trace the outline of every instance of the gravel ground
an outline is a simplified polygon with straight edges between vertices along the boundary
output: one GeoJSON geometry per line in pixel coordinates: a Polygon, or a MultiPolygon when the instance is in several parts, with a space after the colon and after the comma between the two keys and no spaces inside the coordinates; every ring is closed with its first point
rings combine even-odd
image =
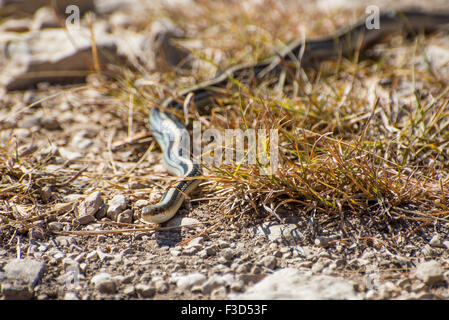
{"type": "MultiPolygon", "coordinates": [[[[180,216],[169,224],[173,226],[183,226],[173,231],[144,232],[131,235],[67,236],[54,236],[47,239],[30,241],[17,236],[9,241],[16,245],[3,245],[0,253],[1,298],[6,299],[30,298],[43,299],[244,299],[449,299],[448,280],[449,250],[445,241],[436,235],[428,239],[431,234],[416,233],[409,245],[393,247],[372,247],[359,242],[346,245],[324,236],[317,237],[314,245],[304,237],[305,229],[303,224],[266,222],[250,226],[220,223],[211,228],[205,226],[212,217],[190,214],[188,218],[180,216]],[[18,248],[21,260],[17,260],[18,248]]],[[[86,225],[85,230],[100,229],[102,224],[97,222],[86,225]]],[[[50,223],[53,229],[58,224],[50,223]]]]}

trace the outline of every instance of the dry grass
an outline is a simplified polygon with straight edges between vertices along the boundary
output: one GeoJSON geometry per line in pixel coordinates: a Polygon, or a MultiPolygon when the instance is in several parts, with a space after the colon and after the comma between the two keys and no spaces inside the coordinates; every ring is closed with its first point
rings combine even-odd
{"type": "MultiPolygon", "coordinates": [[[[376,47],[369,59],[342,59],[324,63],[319,70],[305,70],[294,68],[282,75],[270,75],[262,84],[244,83],[232,86],[213,104],[203,110],[192,106],[187,117],[201,120],[204,129],[253,128],[278,129],[280,166],[274,175],[260,175],[260,166],[241,163],[209,168],[205,174],[201,198],[220,199],[218,206],[223,215],[237,219],[272,216],[282,220],[282,213],[289,212],[339,217],[343,215],[376,215],[388,220],[397,218],[429,222],[447,221],[448,209],[449,121],[449,96],[447,79],[426,59],[425,47],[439,35],[428,36],[409,41],[398,35],[385,45],[376,47]],[[283,76],[295,75],[293,81],[283,82],[283,76]]],[[[97,89],[116,101],[128,125],[124,130],[129,136],[143,125],[148,113],[148,106],[156,103],[165,96],[208,78],[218,70],[236,63],[256,61],[268,56],[271,51],[287,41],[301,36],[302,29],[308,37],[327,34],[346,23],[352,12],[340,12],[334,16],[311,14],[303,7],[281,8],[272,0],[269,10],[245,10],[239,2],[231,3],[202,1],[199,12],[184,12],[173,9],[160,11],[150,9],[144,21],[136,21],[142,30],[148,27],[149,18],[163,14],[176,21],[188,31],[186,35],[201,42],[200,50],[186,41],[178,41],[194,52],[198,62],[192,70],[182,70],[182,75],[172,72],[154,72],[139,65],[139,72],[123,69],[114,75],[115,80],[101,82],[97,89]],[[150,85],[135,87],[136,80],[143,79],[150,80],[150,85]],[[296,15],[302,11],[304,19],[298,24],[296,15]]],[[[35,217],[41,200],[40,190],[46,185],[60,186],[58,190],[80,179],[74,169],[53,177],[46,172],[40,181],[38,175],[47,162],[20,156],[18,149],[10,146],[0,148],[0,170],[1,174],[0,197],[15,207],[28,206],[24,216],[2,212],[1,216],[10,226],[28,215],[35,217]]],[[[124,193],[123,176],[111,160],[112,173],[91,172],[81,175],[88,188],[80,187],[83,192],[97,188],[114,188],[124,193]]],[[[126,190],[130,194],[143,199],[143,195],[126,190]]],[[[132,171],[135,176],[142,172],[149,169],[132,171]]],[[[22,225],[26,227],[31,220],[27,219],[22,225]]],[[[143,152],[135,161],[143,160],[143,152]]],[[[163,181],[159,189],[168,184],[163,181]]],[[[158,150],[151,144],[152,151],[158,150]]]]}
{"type": "MultiPolygon", "coordinates": [[[[213,196],[226,198],[221,207],[226,215],[241,216],[245,213],[255,212],[276,214],[276,209],[294,204],[302,207],[303,211],[316,210],[328,214],[346,212],[357,214],[379,208],[386,214],[403,214],[391,208],[411,203],[418,204],[433,203],[434,209],[430,213],[445,216],[447,211],[448,157],[447,147],[448,101],[447,81],[428,64],[424,49],[429,40],[420,36],[413,42],[397,37],[389,46],[377,49],[376,60],[344,60],[323,64],[321,69],[314,73],[309,70],[289,70],[298,77],[290,84],[281,83],[278,75],[260,84],[242,84],[229,90],[227,95],[212,107],[214,115],[200,114],[203,123],[215,128],[257,128],[278,129],[279,135],[281,166],[274,176],[261,175],[259,166],[247,166],[243,163],[213,169],[207,178],[214,181],[209,191],[213,196]]],[[[195,35],[205,43],[205,48],[219,47],[226,57],[232,51],[232,57],[223,59],[225,65],[245,61],[253,61],[264,57],[268,51],[286,39],[280,36],[289,34],[296,25],[290,22],[296,15],[282,11],[272,2],[272,8],[277,14],[264,16],[240,14],[243,10],[228,10],[239,14],[220,14],[219,4],[205,4],[206,12],[199,21],[204,30],[195,35]],[[225,30],[218,30],[206,26],[219,26],[225,30]],[[276,18],[286,23],[276,24],[276,18]]],[[[189,20],[180,12],[169,12],[170,16],[182,21],[189,20]]],[[[199,114],[193,114],[192,118],[197,119],[199,114]]],[[[319,19],[314,25],[321,25],[319,19]]],[[[195,74],[196,79],[203,78],[195,74]]]]}

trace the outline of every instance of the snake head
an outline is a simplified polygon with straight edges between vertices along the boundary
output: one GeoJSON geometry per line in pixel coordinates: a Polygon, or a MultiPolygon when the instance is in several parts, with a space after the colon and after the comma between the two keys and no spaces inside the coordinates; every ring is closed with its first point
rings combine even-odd
{"type": "Polygon", "coordinates": [[[141,218],[147,222],[155,224],[159,224],[164,222],[170,219],[173,215],[162,208],[161,208],[156,205],[150,205],[143,208],[142,207],[141,214],[141,218]]]}
{"type": "Polygon", "coordinates": [[[158,215],[160,212],[159,213],[160,209],[154,206],[148,205],[150,206],[144,206],[146,207],[142,208],[141,213],[142,216],[145,220],[145,217],[150,217],[156,215],[158,215]]]}

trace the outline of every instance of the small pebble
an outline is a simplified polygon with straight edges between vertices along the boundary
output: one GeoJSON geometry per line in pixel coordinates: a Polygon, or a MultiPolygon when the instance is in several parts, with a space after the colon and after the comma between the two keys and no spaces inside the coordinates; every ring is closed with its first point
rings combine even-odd
{"type": "Polygon", "coordinates": [[[262,269],[258,266],[256,265],[252,267],[251,272],[253,274],[260,274],[262,273],[262,269]]]}
{"type": "Polygon", "coordinates": [[[429,242],[430,246],[435,247],[440,247],[441,245],[441,240],[439,235],[437,234],[435,234],[429,242]]]}
{"type": "Polygon", "coordinates": [[[54,116],[51,115],[49,116],[42,117],[40,121],[42,126],[46,129],[49,130],[57,130],[61,129],[61,127],[59,123],[57,118],[54,116]]]}
{"type": "Polygon", "coordinates": [[[148,200],[141,199],[137,200],[134,204],[134,207],[138,208],[142,208],[150,204],[150,202],[148,200]]]}
{"type": "Polygon", "coordinates": [[[406,277],[402,278],[401,277],[398,281],[397,279],[396,285],[403,289],[405,289],[410,288],[411,284],[411,282],[409,278],[405,278],[406,277]]]}
{"type": "Polygon", "coordinates": [[[170,252],[171,255],[175,257],[179,256],[181,255],[181,251],[175,249],[171,249],[170,252]]]}
{"type": "Polygon", "coordinates": [[[198,248],[196,247],[187,247],[183,250],[183,254],[190,256],[193,255],[198,252],[198,248]]]}
{"type": "Polygon", "coordinates": [[[111,275],[107,273],[98,273],[92,277],[91,281],[95,286],[95,287],[99,292],[104,293],[109,293],[107,294],[113,293],[116,291],[116,287],[115,283],[112,279],[111,275]]]}
{"type": "Polygon", "coordinates": [[[136,292],[143,297],[153,297],[156,291],[154,287],[144,284],[137,284],[135,287],[136,292]]]}
{"type": "Polygon", "coordinates": [[[133,213],[131,209],[128,209],[118,214],[117,218],[117,222],[122,223],[132,223],[133,217],[133,213]]]}
{"type": "Polygon", "coordinates": [[[217,245],[213,244],[212,245],[205,247],[204,251],[206,252],[207,256],[212,256],[216,254],[218,250],[218,249],[217,245]]]}
{"type": "Polygon", "coordinates": [[[222,258],[224,258],[225,261],[228,262],[232,260],[234,258],[235,254],[234,250],[226,248],[227,249],[223,249],[220,254],[222,258]]]}
{"type": "Polygon", "coordinates": [[[9,282],[8,282],[3,281],[1,287],[1,292],[3,295],[5,300],[28,300],[32,298],[33,297],[33,293],[31,289],[27,286],[25,285],[13,284],[9,282]]]}
{"type": "Polygon", "coordinates": [[[132,248],[127,248],[123,250],[120,253],[120,255],[124,256],[133,254],[136,251],[132,248]]]}
{"type": "Polygon", "coordinates": [[[127,286],[123,289],[123,293],[128,296],[131,296],[135,294],[135,290],[136,291],[134,286],[133,285],[129,285],[127,286]]]}
{"type": "Polygon", "coordinates": [[[223,248],[222,249],[230,247],[229,246],[229,242],[219,239],[221,240],[218,240],[217,244],[219,248],[223,248]]]}
{"type": "Polygon", "coordinates": [[[261,261],[260,261],[262,265],[269,269],[273,269],[276,268],[277,264],[277,260],[276,257],[272,256],[267,256],[263,258],[262,257],[261,261]]]}
{"type": "Polygon", "coordinates": [[[96,221],[94,215],[99,209],[103,203],[103,199],[102,199],[100,190],[92,193],[83,201],[78,205],[77,210],[77,219],[79,224],[85,224],[96,221]]]}
{"type": "Polygon", "coordinates": [[[72,292],[66,292],[64,296],[64,300],[80,300],[76,293],[72,292]]]}
{"type": "Polygon", "coordinates": [[[213,300],[220,299],[225,299],[227,295],[227,292],[225,287],[222,286],[215,289],[211,292],[211,299],[215,299],[213,300]]]}
{"type": "Polygon", "coordinates": [[[195,247],[199,249],[200,248],[203,246],[204,240],[202,237],[197,237],[193,239],[188,243],[187,247],[195,247]]]}
{"type": "MultiPolygon", "coordinates": [[[[44,203],[48,203],[49,202],[52,195],[52,190],[50,186],[46,186],[42,188],[40,193],[42,200],[44,203]]],[[[61,231],[59,230],[52,230],[55,231],[61,231]]],[[[49,226],[50,228],[50,223],[49,226]]]]}
{"type": "Polygon", "coordinates": [[[424,282],[428,285],[433,285],[443,280],[443,270],[440,263],[434,260],[424,262],[418,265],[415,273],[416,277],[424,282]]]}
{"type": "Polygon", "coordinates": [[[88,264],[87,266],[87,263],[83,263],[85,262],[79,264],[79,270],[84,273],[86,272],[88,264]]]}
{"type": "Polygon", "coordinates": [[[128,200],[125,195],[119,194],[117,195],[116,195],[110,200],[108,202],[107,217],[114,221],[117,221],[117,218],[119,214],[125,210],[127,206],[128,200]]]}
{"type": "Polygon", "coordinates": [[[176,284],[178,288],[185,290],[187,290],[191,288],[196,285],[200,284],[206,280],[206,276],[200,273],[194,273],[190,274],[184,275],[178,277],[176,281],[176,284]]]}
{"type": "Polygon", "coordinates": [[[155,281],[154,284],[155,288],[158,293],[166,293],[168,290],[168,284],[163,280],[157,280],[159,281],[155,281]]]}
{"type": "Polygon", "coordinates": [[[427,244],[427,246],[426,244],[422,250],[422,254],[426,257],[432,257],[434,255],[435,251],[435,249],[433,249],[431,245],[427,244]]]}
{"type": "Polygon", "coordinates": [[[448,240],[444,240],[446,241],[443,241],[442,245],[443,243],[443,246],[447,249],[449,249],[449,241],[448,240]]]}
{"type": "Polygon", "coordinates": [[[231,291],[237,292],[241,292],[243,290],[244,286],[244,282],[242,281],[235,281],[231,283],[230,287],[231,291]]]}
{"type": "Polygon", "coordinates": [[[377,298],[378,297],[378,293],[376,289],[375,291],[374,289],[372,290],[368,290],[365,296],[365,299],[369,300],[373,300],[377,298]]]}
{"type": "Polygon", "coordinates": [[[127,284],[131,283],[135,276],[133,273],[132,274],[126,275],[125,275],[121,281],[122,284],[127,284]]]}
{"type": "Polygon", "coordinates": [[[222,277],[217,275],[213,275],[208,279],[201,285],[201,292],[205,294],[209,294],[214,290],[219,287],[224,286],[225,282],[222,277]]]}
{"type": "Polygon", "coordinates": [[[98,258],[98,255],[96,250],[94,250],[87,254],[86,259],[87,260],[94,260],[98,258]]]}
{"type": "Polygon", "coordinates": [[[241,273],[239,274],[246,273],[250,272],[252,267],[253,267],[252,263],[249,262],[249,263],[240,264],[236,263],[231,265],[231,270],[235,270],[236,273],[241,273]]]}
{"type": "Polygon", "coordinates": [[[48,228],[52,231],[61,231],[63,228],[63,224],[59,222],[53,221],[55,222],[52,222],[48,223],[48,228]]]}

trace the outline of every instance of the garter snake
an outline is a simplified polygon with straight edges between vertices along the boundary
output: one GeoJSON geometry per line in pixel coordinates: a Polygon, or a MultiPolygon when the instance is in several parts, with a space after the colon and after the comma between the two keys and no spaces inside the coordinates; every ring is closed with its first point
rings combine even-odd
{"type": "Polygon", "coordinates": [[[171,97],[164,100],[150,111],[150,129],[162,150],[164,163],[169,173],[184,178],[180,182],[169,188],[165,193],[159,203],[142,208],[141,217],[146,221],[152,223],[162,223],[172,218],[176,213],[189,193],[198,186],[201,173],[200,164],[194,163],[190,156],[190,150],[183,149],[183,139],[190,139],[185,127],[168,110],[172,108],[181,109],[180,101],[189,94],[193,94],[193,101],[197,105],[213,97],[216,93],[216,88],[223,88],[228,84],[230,79],[240,79],[244,76],[250,74],[257,80],[263,77],[267,73],[280,68],[282,62],[298,61],[300,55],[301,67],[306,68],[312,67],[323,60],[337,58],[341,56],[350,56],[357,50],[361,51],[378,42],[390,34],[403,30],[413,34],[423,31],[431,31],[442,25],[449,23],[449,14],[441,13],[430,13],[415,11],[404,11],[398,12],[393,11],[384,13],[379,16],[379,28],[368,29],[365,17],[352,25],[341,29],[331,36],[322,39],[302,40],[293,41],[285,49],[269,58],[253,64],[242,64],[231,67],[220,73],[214,79],[199,84],[180,93],[177,99],[171,97]]]}

